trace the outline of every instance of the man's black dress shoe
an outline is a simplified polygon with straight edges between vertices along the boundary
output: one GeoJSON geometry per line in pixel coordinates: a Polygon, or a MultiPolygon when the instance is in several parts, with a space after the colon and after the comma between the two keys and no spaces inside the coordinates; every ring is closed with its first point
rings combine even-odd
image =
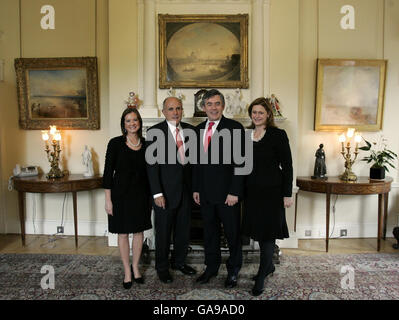
{"type": "Polygon", "coordinates": [[[172,266],[173,271],[174,270],[178,270],[182,272],[183,274],[188,275],[192,275],[196,274],[197,271],[193,268],[190,266],[186,264],[182,265],[184,266],[172,266]]]}
{"type": "Polygon", "coordinates": [[[255,285],[251,291],[252,296],[257,296],[261,295],[264,291],[264,290],[263,286],[262,288],[260,288],[255,285]]]}
{"type": "Polygon", "coordinates": [[[213,273],[205,271],[201,276],[196,279],[196,282],[198,282],[202,284],[205,284],[209,282],[212,277],[216,277],[218,273],[216,272],[213,273]]]}
{"type": "Polygon", "coordinates": [[[237,286],[237,276],[235,275],[228,275],[228,276],[225,281],[225,288],[232,288],[237,286]]]}
{"type": "Polygon", "coordinates": [[[166,271],[162,272],[158,272],[158,276],[161,282],[166,283],[171,283],[173,280],[172,276],[170,275],[169,271],[166,271]]]}
{"type": "Polygon", "coordinates": [[[252,296],[258,296],[262,294],[264,290],[264,279],[257,279],[254,286],[251,291],[252,296]]]}

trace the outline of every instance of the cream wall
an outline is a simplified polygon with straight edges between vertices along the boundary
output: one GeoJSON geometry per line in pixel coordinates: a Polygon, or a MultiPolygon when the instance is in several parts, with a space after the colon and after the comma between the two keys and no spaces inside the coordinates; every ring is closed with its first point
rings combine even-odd
{"type": "MultiPolygon", "coordinates": [[[[297,146],[299,141],[297,135],[298,127],[299,83],[298,81],[299,77],[299,34],[298,30],[299,18],[299,2],[295,0],[286,0],[282,1],[271,1],[270,26],[270,71],[269,75],[270,93],[274,93],[278,97],[284,108],[283,113],[287,120],[277,125],[285,130],[289,138],[293,160],[294,178],[298,169],[298,162],[294,159],[297,159],[298,150],[297,146]]],[[[287,222],[292,240],[296,240],[296,236],[293,231],[294,217],[294,208],[286,209],[286,214],[287,222]]],[[[290,242],[289,246],[293,245],[297,247],[297,242],[290,242]]]]}
{"type": "MultiPolygon", "coordinates": [[[[98,172],[102,170],[107,139],[120,133],[119,120],[128,91],[133,90],[143,97],[143,68],[139,57],[143,55],[143,19],[142,13],[143,0],[115,0],[56,1],[22,0],[21,13],[22,36],[20,45],[19,3],[13,0],[1,0],[0,5],[0,29],[4,34],[0,41],[0,58],[5,59],[5,81],[0,83],[0,143],[1,179],[0,232],[19,233],[16,192],[6,192],[7,179],[16,163],[40,165],[46,172],[48,166],[40,141],[39,131],[19,130],[13,59],[19,57],[37,57],[97,55],[99,60],[101,131],[65,131],[64,135],[67,146],[64,155],[68,170],[75,173],[84,171],[79,159],[85,143],[89,144],[97,154],[98,172]],[[56,31],[44,31],[39,28],[41,4],[54,4],[56,11],[56,31]]],[[[395,129],[399,113],[399,90],[399,0],[357,0],[335,1],[323,0],[272,0],[263,2],[271,20],[265,22],[264,28],[270,42],[265,44],[265,53],[269,58],[265,64],[265,94],[275,93],[282,102],[287,120],[280,125],[289,135],[293,154],[295,175],[312,175],[314,163],[314,154],[320,142],[325,144],[328,175],[339,175],[344,168],[336,133],[313,131],[317,58],[348,58],[388,59],[388,65],[383,132],[395,152],[399,152],[399,138],[395,129]],[[344,31],[339,26],[341,5],[354,4],[356,15],[356,29],[344,31]]],[[[340,196],[336,202],[335,227],[348,229],[348,236],[374,237],[376,233],[376,196],[360,197],[340,196]]],[[[156,0],[156,13],[249,13],[251,22],[251,6],[257,0],[211,0],[207,1],[187,0],[156,0]]],[[[32,203],[36,200],[36,232],[53,233],[60,221],[63,195],[28,195],[27,232],[33,232],[32,220],[33,216],[32,203]],[[40,223],[50,227],[38,231],[40,223]]],[[[103,208],[103,192],[100,190],[78,194],[79,234],[103,234],[106,228],[106,219],[103,208]]],[[[314,237],[324,236],[325,224],[325,196],[301,192],[299,199],[297,237],[304,238],[304,229],[311,229],[314,237]]],[[[388,232],[395,224],[399,213],[398,188],[398,170],[391,170],[390,174],[395,180],[389,203],[388,232]]],[[[72,202],[69,195],[67,206],[67,233],[72,234],[72,202]]],[[[368,175],[368,166],[362,162],[355,162],[354,172],[359,175],[368,175]]],[[[157,89],[157,104],[161,103],[166,94],[166,90],[157,89]]],[[[183,91],[188,98],[187,106],[192,105],[193,90],[188,89],[183,91]]],[[[286,213],[292,236],[293,212],[292,208],[286,213]]],[[[250,102],[250,88],[243,91],[244,100],[250,102]]],[[[366,139],[374,139],[379,133],[364,133],[366,139]]],[[[191,116],[192,111],[188,106],[185,116],[191,116]]]]}
{"type": "MultiPolygon", "coordinates": [[[[14,57],[19,57],[19,13],[18,2],[11,0],[0,2],[0,29],[2,32],[2,36],[0,40],[0,59],[4,59],[4,81],[0,82],[0,109],[1,115],[0,120],[1,124],[0,128],[1,148],[0,152],[1,158],[1,176],[2,180],[1,189],[1,213],[3,217],[3,224],[2,229],[5,233],[9,232],[7,226],[17,222],[17,213],[16,209],[17,197],[15,193],[7,193],[7,178],[16,162],[15,159],[24,155],[25,143],[22,142],[22,138],[17,140],[12,137],[19,137],[22,133],[17,126],[18,120],[15,116],[17,112],[16,90],[15,83],[15,73],[13,67],[13,61],[14,57]],[[13,141],[19,141],[22,147],[19,147],[13,141]]],[[[18,233],[19,229],[16,228],[14,232],[18,233]]]]}
{"type": "MultiPolygon", "coordinates": [[[[20,57],[46,57],[97,56],[98,60],[101,118],[101,129],[93,131],[87,130],[63,130],[62,135],[62,166],[72,173],[81,173],[85,170],[81,162],[81,154],[86,143],[91,149],[94,161],[94,168],[97,173],[102,172],[104,154],[109,135],[108,66],[108,9],[106,0],[76,0],[70,1],[58,0],[40,1],[22,0],[19,7],[19,1],[5,0],[0,2],[0,29],[4,34],[4,38],[0,43],[0,58],[5,58],[5,81],[0,83],[1,121],[1,143],[2,205],[5,222],[2,231],[8,233],[20,233],[17,205],[17,192],[7,192],[7,180],[16,164],[40,166],[45,173],[50,169],[38,130],[21,130],[18,126],[18,113],[14,59],[20,57]],[[40,9],[45,3],[55,7],[55,30],[42,30],[40,26],[41,16],[40,9]]],[[[56,232],[56,226],[61,225],[62,207],[65,194],[26,194],[26,233],[52,234],[56,232]]],[[[79,234],[104,234],[107,227],[106,215],[103,210],[103,190],[78,193],[79,234]]],[[[65,205],[65,232],[73,235],[73,218],[72,197],[68,193],[65,205]]]]}
{"type": "MultiPolygon", "coordinates": [[[[338,133],[313,131],[316,77],[316,58],[388,59],[384,114],[382,134],[388,139],[390,148],[397,153],[399,149],[399,138],[396,127],[399,116],[398,102],[399,96],[398,90],[399,68],[397,55],[399,43],[398,25],[399,17],[399,1],[360,0],[356,1],[300,0],[300,37],[300,62],[298,134],[299,138],[297,163],[297,176],[307,176],[312,174],[314,165],[314,154],[320,143],[325,143],[327,174],[331,176],[341,174],[344,170],[342,157],[339,152],[338,133]],[[355,30],[342,30],[339,25],[342,15],[339,9],[344,5],[353,5],[355,9],[355,30]]],[[[375,237],[377,230],[377,195],[364,197],[354,196],[341,196],[332,198],[332,205],[335,201],[335,215],[331,213],[330,233],[335,222],[334,236],[339,236],[339,229],[348,229],[348,237],[375,237]]],[[[312,237],[325,236],[325,195],[300,192],[298,204],[298,221],[297,234],[299,238],[305,238],[305,230],[312,230],[312,237]]],[[[398,224],[399,207],[398,190],[398,171],[391,169],[388,175],[394,178],[393,188],[390,194],[387,236],[392,236],[392,227],[398,224]]],[[[358,160],[352,168],[357,175],[368,176],[370,166],[358,160]]],[[[364,132],[363,136],[368,140],[376,140],[380,134],[364,132]]]]}

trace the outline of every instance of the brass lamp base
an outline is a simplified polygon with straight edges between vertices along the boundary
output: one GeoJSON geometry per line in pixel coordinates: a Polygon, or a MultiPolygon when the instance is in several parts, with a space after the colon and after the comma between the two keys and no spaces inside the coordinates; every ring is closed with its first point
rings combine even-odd
{"type": "Polygon", "coordinates": [[[339,176],[340,180],[347,181],[355,181],[357,180],[357,176],[350,170],[346,169],[344,173],[343,174],[339,176]]]}
{"type": "Polygon", "coordinates": [[[46,175],[46,178],[49,179],[62,178],[64,175],[61,170],[57,167],[55,168],[51,168],[50,172],[46,175]]]}

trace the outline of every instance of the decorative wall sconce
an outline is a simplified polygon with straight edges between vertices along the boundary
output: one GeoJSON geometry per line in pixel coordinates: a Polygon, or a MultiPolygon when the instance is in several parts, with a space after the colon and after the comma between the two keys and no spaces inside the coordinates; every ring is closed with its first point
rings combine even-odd
{"type": "Polygon", "coordinates": [[[361,137],[359,133],[355,133],[355,128],[348,128],[345,136],[344,132],[341,136],[340,134],[339,140],[341,143],[341,153],[345,160],[345,169],[344,174],[340,175],[340,179],[344,181],[356,181],[357,177],[352,171],[352,167],[357,157],[358,153],[358,145],[361,141],[361,137]],[[351,147],[350,142],[354,135],[355,144],[354,156],[352,160],[351,147]],[[346,147],[344,145],[346,141],[346,147]],[[346,148],[346,152],[345,151],[346,148]]]}
{"type": "Polygon", "coordinates": [[[60,131],[56,129],[56,126],[50,126],[50,132],[47,130],[42,130],[42,138],[45,142],[45,150],[47,154],[48,161],[50,162],[51,168],[49,172],[46,176],[47,179],[60,178],[64,176],[64,175],[60,169],[59,166],[60,153],[61,153],[60,145],[61,135],[60,131]],[[52,136],[51,143],[53,151],[51,151],[48,143],[49,137],[49,132],[52,136]]]}

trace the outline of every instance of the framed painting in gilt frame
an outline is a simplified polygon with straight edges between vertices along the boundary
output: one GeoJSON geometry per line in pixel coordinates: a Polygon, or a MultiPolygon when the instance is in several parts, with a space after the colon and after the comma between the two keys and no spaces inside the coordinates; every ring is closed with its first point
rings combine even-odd
{"type": "Polygon", "coordinates": [[[228,15],[168,15],[158,14],[159,34],[159,88],[177,87],[186,88],[208,88],[212,87],[227,88],[248,88],[248,14],[228,15]]]}
{"type": "Polygon", "coordinates": [[[354,128],[358,131],[378,131],[382,129],[383,112],[386,68],[387,60],[333,59],[318,59],[317,70],[317,86],[315,120],[315,131],[339,131],[344,130],[350,127],[354,128]]]}
{"type": "Polygon", "coordinates": [[[15,59],[15,64],[19,110],[19,124],[21,129],[48,129],[50,125],[55,125],[61,129],[87,129],[94,130],[100,128],[100,122],[98,90],[97,57],[67,57],[65,58],[21,58],[15,59]]]}

